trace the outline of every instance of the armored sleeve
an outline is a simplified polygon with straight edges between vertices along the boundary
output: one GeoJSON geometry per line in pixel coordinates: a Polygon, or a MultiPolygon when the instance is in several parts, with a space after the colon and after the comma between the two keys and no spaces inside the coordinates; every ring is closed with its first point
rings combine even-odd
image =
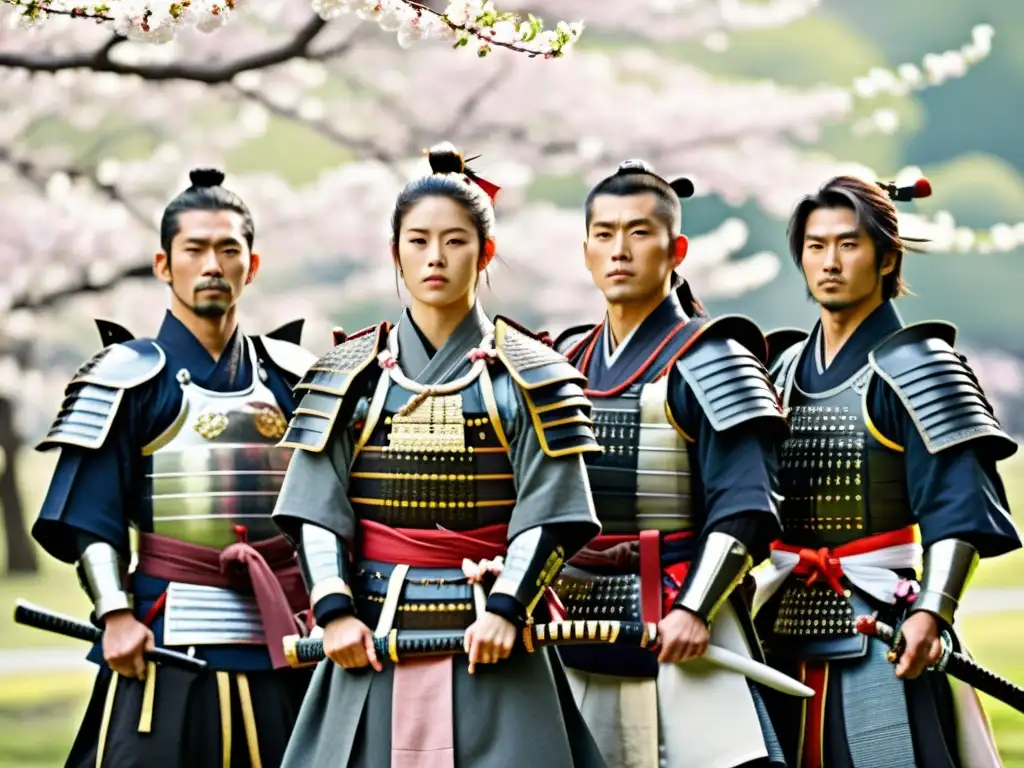
{"type": "Polygon", "coordinates": [[[764,339],[757,327],[745,318],[732,316],[719,318],[707,324],[699,332],[699,336],[670,371],[669,389],[674,389],[674,377],[681,377],[700,406],[705,418],[716,431],[723,432],[747,422],[759,420],[764,429],[781,434],[787,429],[777,395],[770,382],[764,364],[767,352],[764,339]]]}
{"type": "Polygon", "coordinates": [[[494,391],[501,412],[512,414],[508,431],[509,455],[517,494],[509,526],[509,545],[503,572],[490,591],[487,606],[489,611],[520,622],[531,615],[544,591],[560,570],[564,562],[600,531],[592,501],[586,469],[580,451],[568,452],[553,456],[542,448],[542,431],[537,429],[532,417],[526,391],[509,375],[495,376],[494,391]]]}
{"type": "Polygon", "coordinates": [[[919,525],[922,545],[926,552],[935,544],[948,540],[959,540],[970,544],[983,557],[997,556],[1021,547],[1020,535],[1012,520],[1007,496],[994,458],[982,440],[969,440],[937,452],[929,450],[914,419],[890,385],[879,377],[873,377],[867,393],[867,404],[873,430],[884,445],[903,454],[908,498],[912,512],[919,525]]]}
{"type": "Polygon", "coordinates": [[[602,451],[595,438],[591,417],[592,405],[583,390],[587,379],[570,364],[566,358],[541,342],[524,329],[499,316],[495,324],[496,355],[521,390],[529,417],[538,439],[541,450],[551,458],[576,454],[597,455],[602,451]]]}
{"type": "Polygon", "coordinates": [[[890,386],[905,408],[929,453],[936,454],[970,442],[997,462],[1016,453],[1017,445],[1003,430],[973,371],[963,356],[954,351],[955,328],[948,323],[926,322],[908,326],[894,333],[869,354],[869,362],[874,372],[890,386]]]}
{"type": "Polygon", "coordinates": [[[303,578],[307,589],[316,623],[322,628],[335,618],[352,613],[354,609],[349,570],[349,565],[346,546],[337,534],[318,525],[303,522],[299,530],[297,553],[303,578]]]}
{"type": "Polygon", "coordinates": [[[175,409],[170,397],[161,397],[158,376],[166,364],[162,350],[150,340],[112,343],[79,368],[66,388],[59,413],[37,451],[61,450],[31,535],[51,555],[65,563],[76,563],[82,553],[75,543],[79,533],[85,533],[111,547],[122,558],[128,557],[128,530],[133,504],[132,490],[138,481],[140,449],[148,440],[149,430],[159,426],[175,409]]]}
{"type": "Polygon", "coordinates": [[[164,353],[156,343],[149,340],[127,342],[108,345],[79,368],[65,389],[64,398],[59,411],[47,434],[37,447],[42,453],[57,447],[72,446],[93,450],[100,448],[107,439],[124,399],[125,392],[152,380],[164,368],[166,361],[164,353]]]}
{"type": "Polygon", "coordinates": [[[331,434],[337,424],[346,424],[353,411],[360,392],[370,379],[380,374],[379,368],[375,365],[377,356],[381,351],[390,327],[386,322],[365,329],[349,336],[326,355],[311,365],[295,387],[295,393],[301,397],[280,445],[310,452],[322,452],[327,446],[331,434]]]}

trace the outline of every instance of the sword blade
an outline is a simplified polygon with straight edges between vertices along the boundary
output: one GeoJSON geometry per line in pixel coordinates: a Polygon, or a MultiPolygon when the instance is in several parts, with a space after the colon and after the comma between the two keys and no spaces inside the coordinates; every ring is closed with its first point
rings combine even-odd
{"type": "Polygon", "coordinates": [[[811,698],[815,694],[812,689],[780,671],[755,660],[741,655],[721,647],[709,645],[704,658],[721,668],[741,674],[755,682],[782,693],[804,698],[811,698]]]}

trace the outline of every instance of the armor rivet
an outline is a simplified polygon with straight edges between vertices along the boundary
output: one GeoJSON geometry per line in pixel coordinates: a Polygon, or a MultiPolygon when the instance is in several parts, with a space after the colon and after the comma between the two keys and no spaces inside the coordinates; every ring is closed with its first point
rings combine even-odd
{"type": "Polygon", "coordinates": [[[187,385],[191,383],[192,378],[190,373],[187,369],[183,368],[177,372],[176,376],[176,380],[182,385],[187,385]]]}

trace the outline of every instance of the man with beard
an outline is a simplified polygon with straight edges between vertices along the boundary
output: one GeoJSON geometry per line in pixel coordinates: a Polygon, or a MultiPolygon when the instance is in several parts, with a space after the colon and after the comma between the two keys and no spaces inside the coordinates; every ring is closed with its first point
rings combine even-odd
{"type": "Polygon", "coordinates": [[[297,344],[301,320],[266,336],[245,336],[238,326],[237,303],[260,266],[251,215],[241,198],[221,186],[224,175],[216,170],[192,170],[192,185],[166,206],[161,223],[161,251],[154,256],[154,274],[170,287],[170,307],[155,338],[135,339],[121,327],[100,320],[106,346],[78,370],[67,387],[61,410],[38,450],[62,449],[33,536],[51,555],[76,567],[81,583],[94,605],[92,618],[105,632],[89,658],[101,666],[93,693],[67,766],[187,765],[191,768],[279,765],[310,674],[288,668],[280,638],[303,627],[297,616],[309,603],[291,546],[278,533],[270,517],[291,453],[277,446],[294,409],[291,388],[316,358],[297,344]],[[155,646],[177,648],[207,662],[208,672],[198,675],[145,661],[142,652],[155,646]]]}
{"type": "Polygon", "coordinates": [[[587,466],[594,505],[604,532],[566,565],[555,586],[571,619],[616,619],[659,623],[660,650],[576,646],[560,648],[576,700],[609,765],[618,768],[729,768],[780,764],[781,754],[756,684],[700,659],[710,643],[748,657],[761,657],[747,611],[735,590],[753,563],[762,560],[778,530],[775,506],[777,446],[786,426],[763,364],[767,351],[764,337],[752,321],[736,316],[710,320],[675,271],[686,255],[687,239],[679,233],[682,197],[692,195],[693,185],[683,178],[670,184],[640,161],[628,161],[591,191],[586,202],[585,263],[608,305],[604,321],[566,331],[555,344],[587,378],[596,435],[604,454],[587,466]]]}
{"type": "Polygon", "coordinates": [[[789,225],[790,251],[822,316],[809,334],[790,330],[770,334],[771,372],[790,421],[791,435],[783,445],[780,466],[782,535],[773,547],[770,567],[758,574],[757,621],[771,661],[815,689],[814,699],[779,701],[779,729],[791,765],[803,768],[868,766],[948,768],[1001,765],[975,694],[939,673],[920,674],[940,658],[940,634],[952,630],[956,609],[979,557],[996,556],[1021,546],[995,464],[1016,452],[1016,444],[1003,432],[971,368],[954,347],[956,328],[940,321],[904,325],[893,302],[906,291],[901,275],[906,239],[900,236],[894,200],[908,200],[931,192],[925,179],[910,187],[871,184],[852,177],[836,177],[797,204],[789,225]],[[899,624],[903,653],[856,631],[855,618],[875,611],[889,624],[899,624]]]}

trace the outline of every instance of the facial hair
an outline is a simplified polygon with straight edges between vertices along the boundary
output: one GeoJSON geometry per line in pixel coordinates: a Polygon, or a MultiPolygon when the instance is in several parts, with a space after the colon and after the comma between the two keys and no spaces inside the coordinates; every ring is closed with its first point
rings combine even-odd
{"type": "MultiPolygon", "coordinates": [[[[220,301],[213,300],[201,301],[197,299],[193,304],[192,309],[197,316],[207,318],[218,318],[226,314],[228,307],[220,301]]],[[[213,289],[222,291],[230,297],[231,287],[223,278],[215,277],[203,280],[194,286],[194,296],[201,291],[213,289]]]]}

